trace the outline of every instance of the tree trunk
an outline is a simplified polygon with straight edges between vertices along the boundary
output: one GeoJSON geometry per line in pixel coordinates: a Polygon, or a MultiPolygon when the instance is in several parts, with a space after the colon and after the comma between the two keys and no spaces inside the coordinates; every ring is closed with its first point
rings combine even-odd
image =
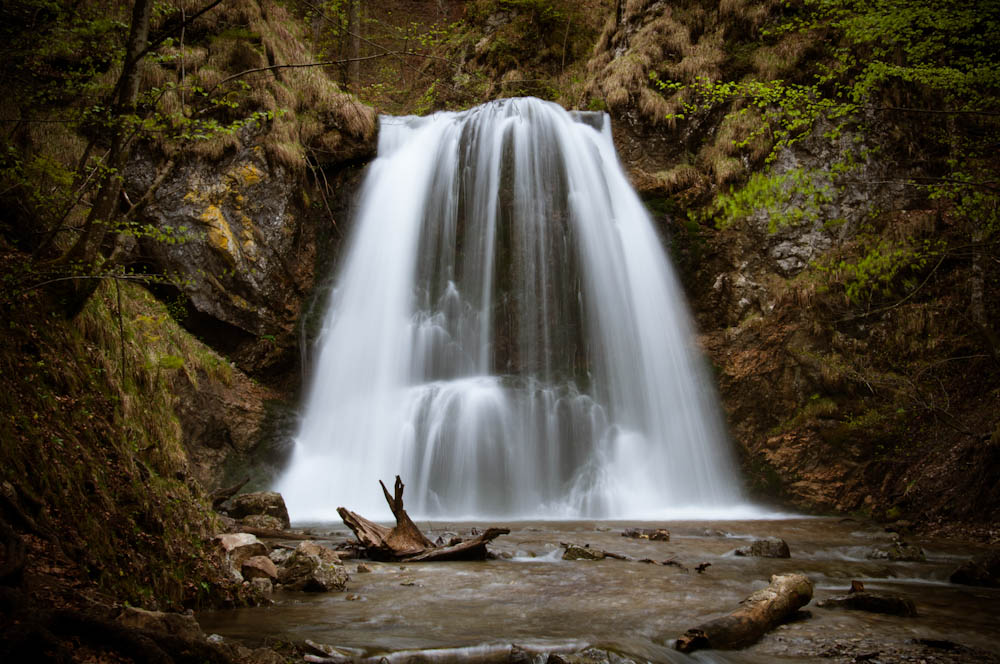
{"type": "Polygon", "coordinates": [[[753,593],[741,603],[741,609],[688,630],[675,643],[676,650],[687,653],[703,648],[720,649],[736,649],[750,646],[766,633],[787,620],[800,608],[811,600],[813,592],[812,583],[803,574],[772,575],[770,585],[766,588],[753,593]]]}
{"type": "Polygon", "coordinates": [[[360,83],[360,72],[361,28],[361,0],[348,0],[348,56],[349,60],[348,67],[348,79],[349,89],[355,93],[359,93],[360,83]]]}
{"type": "MultiPolygon", "coordinates": [[[[64,255],[57,259],[56,263],[80,269],[85,273],[90,273],[97,261],[105,238],[115,219],[121,188],[121,173],[127,162],[130,137],[125,124],[125,117],[135,110],[138,97],[140,78],[139,63],[148,42],[153,0],[135,0],[122,72],[118,80],[114,95],[111,120],[112,124],[107,162],[93,203],[77,240],[64,255]]],[[[72,313],[79,309],[96,287],[98,281],[91,279],[68,282],[74,285],[71,292],[62,293],[68,300],[67,309],[72,313]]]]}

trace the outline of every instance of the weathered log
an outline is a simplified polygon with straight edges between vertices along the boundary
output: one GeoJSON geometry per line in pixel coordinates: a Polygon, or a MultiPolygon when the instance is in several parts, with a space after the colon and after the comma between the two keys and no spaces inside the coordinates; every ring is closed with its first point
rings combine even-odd
{"type": "Polygon", "coordinates": [[[213,510],[218,510],[222,504],[231,498],[251,480],[248,475],[244,480],[230,487],[218,489],[210,494],[211,505],[213,510]]]}
{"type": "Polygon", "coordinates": [[[801,574],[772,575],[770,586],[753,593],[741,602],[742,607],[728,615],[710,621],[686,631],[675,643],[675,649],[687,653],[703,648],[722,649],[736,649],[750,646],[766,633],[792,617],[798,609],[811,601],[814,587],[807,577],[801,574]]]}
{"type": "Polygon", "coordinates": [[[447,546],[438,547],[422,533],[409,517],[403,506],[403,494],[404,486],[399,476],[395,476],[394,495],[389,493],[383,482],[379,481],[386,499],[396,519],[396,526],[391,529],[371,521],[343,507],[336,508],[344,522],[354,533],[370,558],[381,560],[421,562],[426,561],[484,559],[486,555],[486,544],[500,535],[510,533],[508,528],[491,528],[472,539],[447,546]]]}
{"type": "Polygon", "coordinates": [[[486,544],[501,535],[509,534],[510,530],[506,528],[488,528],[487,530],[474,538],[448,546],[436,547],[413,556],[402,558],[407,562],[420,562],[454,560],[484,560],[487,554],[486,544]]]}
{"type": "Polygon", "coordinates": [[[255,535],[260,538],[294,540],[320,540],[325,538],[319,536],[274,529],[240,526],[239,531],[255,535]]]}

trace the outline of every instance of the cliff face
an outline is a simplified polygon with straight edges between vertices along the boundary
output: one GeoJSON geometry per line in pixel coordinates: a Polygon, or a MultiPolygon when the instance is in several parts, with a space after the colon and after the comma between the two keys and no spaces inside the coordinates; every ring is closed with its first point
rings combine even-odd
{"type": "Polygon", "coordinates": [[[733,438],[741,453],[748,482],[758,495],[777,497],[809,512],[856,512],[886,519],[907,518],[929,523],[994,522],[1000,516],[997,490],[987,478],[998,471],[998,355],[994,322],[1000,312],[996,244],[988,204],[971,213],[965,196],[947,196],[920,183],[950,178],[962,138],[997,131],[989,119],[958,125],[945,108],[925,114],[890,113],[878,107],[909,104],[933,108],[940,101],[916,86],[879,90],[845,122],[817,114],[808,131],[782,144],[780,125],[768,123],[783,103],[779,95],[757,104],[699,82],[699,76],[726,82],[751,99],[763,89],[786,91],[780,77],[806,86],[809,72],[831,57],[805,35],[772,29],[796,14],[797,8],[768,3],[693,3],[628,2],[620,17],[610,19],[589,66],[588,94],[604,100],[615,121],[616,142],[635,184],[662,222],[690,295],[704,347],[716,371],[733,438]]]}

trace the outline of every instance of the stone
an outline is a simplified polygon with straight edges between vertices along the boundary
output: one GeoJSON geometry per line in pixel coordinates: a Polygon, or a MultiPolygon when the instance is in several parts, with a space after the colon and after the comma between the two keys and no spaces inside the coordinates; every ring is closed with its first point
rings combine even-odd
{"type": "Polygon", "coordinates": [[[604,552],[599,550],[591,549],[587,547],[575,545],[568,545],[561,559],[566,560],[603,560],[605,556],[604,552]]]}
{"type": "Polygon", "coordinates": [[[317,556],[322,562],[338,564],[341,562],[339,555],[333,550],[329,548],[312,541],[302,541],[295,550],[299,552],[309,555],[317,556]]]}
{"type": "Polygon", "coordinates": [[[215,536],[215,540],[226,555],[234,571],[239,572],[245,560],[255,556],[268,556],[268,547],[255,536],[247,533],[226,533],[215,536]]]}
{"type": "Polygon", "coordinates": [[[916,617],[917,613],[915,605],[912,600],[893,595],[863,591],[851,593],[843,596],[832,597],[818,602],[817,606],[823,608],[839,608],[906,617],[916,617]]]}
{"type": "Polygon", "coordinates": [[[975,557],[959,566],[951,575],[949,579],[952,583],[966,585],[986,587],[1000,587],[1000,550],[995,550],[986,554],[975,557]]]}
{"type": "Polygon", "coordinates": [[[293,550],[282,548],[276,548],[269,553],[269,557],[274,564],[279,566],[283,565],[292,554],[293,550]]]}
{"type": "Polygon", "coordinates": [[[253,556],[242,563],[241,570],[242,576],[247,580],[253,580],[259,578],[266,578],[272,581],[277,579],[278,575],[277,568],[268,556],[253,556]]]}
{"type": "Polygon", "coordinates": [[[279,518],[265,514],[252,514],[240,520],[240,524],[244,527],[268,530],[282,530],[286,527],[279,518]]]}
{"type": "Polygon", "coordinates": [[[635,660],[612,651],[591,647],[582,651],[574,653],[551,653],[546,660],[546,664],[635,664],[635,660]]]}
{"type": "Polygon", "coordinates": [[[346,570],[333,551],[312,542],[303,542],[288,558],[278,571],[278,580],[287,590],[301,590],[309,592],[327,592],[333,590],[344,590],[349,579],[346,570]]]}
{"type": "Polygon", "coordinates": [[[364,563],[359,563],[356,568],[356,573],[370,573],[373,571],[371,567],[364,563]]]}
{"type": "Polygon", "coordinates": [[[620,534],[624,537],[639,539],[645,539],[653,541],[670,541],[670,534],[667,529],[654,529],[632,528],[627,528],[620,534]]]}
{"type": "Polygon", "coordinates": [[[790,551],[786,542],[780,538],[772,537],[761,539],[752,541],[750,545],[736,549],[734,553],[737,556],[772,558],[790,558],[790,551]]]}
{"type": "Polygon", "coordinates": [[[200,639],[205,636],[193,615],[189,613],[184,614],[150,611],[134,607],[126,607],[118,618],[118,622],[130,628],[161,632],[190,639],[200,639]]]}
{"type": "Polygon", "coordinates": [[[264,577],[258,577],[250,580],[251,587],[262,595],[267,596],[271,595],[274,589],[274,585],[271,579],[264,577]]]}
{"type": "Polygon", "coordinates": [[[916,545],[900,541],[895,541],[885,546],[874,547],[866,554],[866,558],[873,560],[887,560],[893,562],[926,562],[926,556],[922,548],[916,545]]]}
{"type": "Polygon", "coordinates": [[[274,517],[280,521],[282,530],[290,527],[290,522],[286,506],[281,495],[276,492],[255,492],[236,496],[230,500],[231,507],[227,510],[230,516],[238,519],[242,519],[251,515],[266,515],[274,517]]]}

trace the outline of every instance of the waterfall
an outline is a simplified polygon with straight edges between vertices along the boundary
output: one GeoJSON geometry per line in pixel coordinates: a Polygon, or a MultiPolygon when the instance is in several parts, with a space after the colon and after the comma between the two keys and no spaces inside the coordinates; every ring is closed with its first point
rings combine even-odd
{"type": "Polygon", "coordinates": [[[347,255],[339,270],[317,346],[316,366],[290,463],[277,486],[295,520],[332,520],[340,504],[371,518],[390,517],[376,480],[403,476],[408,512],[425,517],[634,518],[730,510],[742,501],[714,393],[704,374],[681,290],[649,218],[618,161],[605,114],[573,113],[534,98],[496,101],[465,112],[381,119],[378,154],[365,176],[347,255]]]}

